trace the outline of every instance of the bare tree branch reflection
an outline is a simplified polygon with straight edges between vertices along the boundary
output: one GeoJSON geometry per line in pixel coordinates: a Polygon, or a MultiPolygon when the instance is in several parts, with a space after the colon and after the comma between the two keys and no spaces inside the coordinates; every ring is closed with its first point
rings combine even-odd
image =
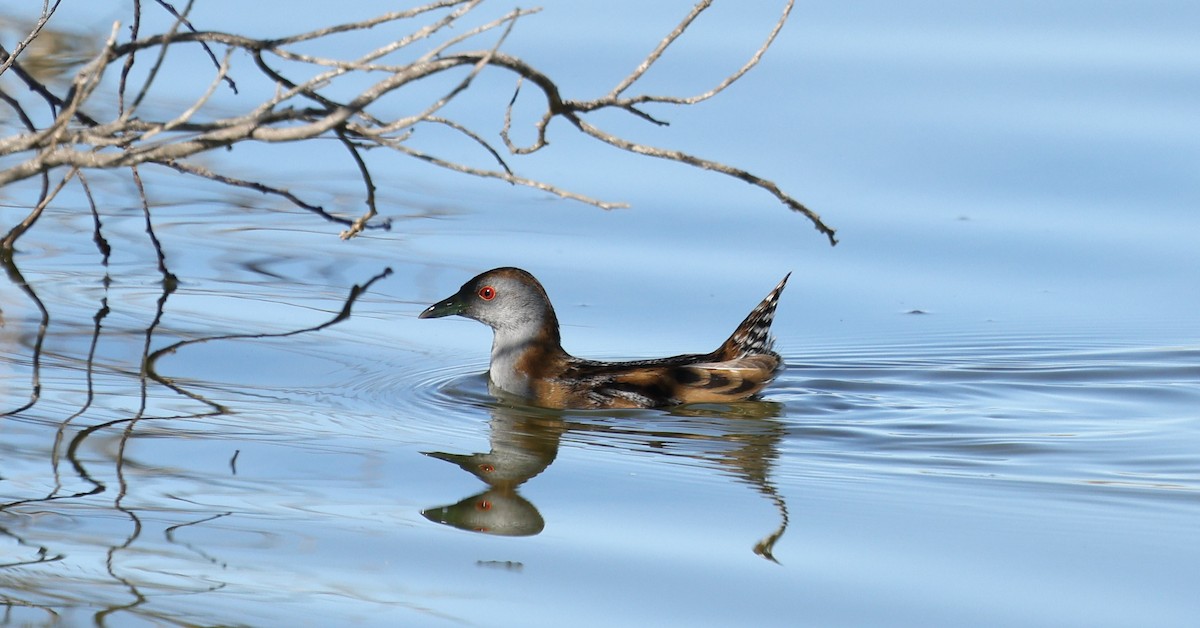
{"type": "Polygon", "coordinates": [[[224,406],[182,386],[157,371],[158,359],[172,354],[187,346],[209,342],[242,339],[280,338],[315,332],[329,327],[349,318],[354,304],[374,283],[390,275],[393,271],[388,267],[361,285],[353,285],[340,311],[330,319],[317,325],[285,332],[228,334],[183,340],[145,354],[142,360],[144,380],[153,381],[181,395],[206,405],[211,409],[206,412],[161,416],[144,417],[146,393],[143,388],[142,404],[135,416],[118,419],[92,425],[78,432],[68,446],[66,455],[82,478],[99,486],[103,486],[88,473],[78,455],[80,445],[93,434],[118,426],[130,426],[140,421],[149,420],[192,419],[223,414],[228,411],[224,406]]]}
{"type": "Polygon", "coordinates": [[[158,374],[155,365],[160,358],[174,353],[184,347],[195,344],[238,339],[253,339],[282,338],[319,331],[346,320],[350,317],[354,303],[376,282],[391,275],[393,271],[390,267],[385,269],[362,284],[352,286],[341,310],[332,318],[315,326],[283,332],[265,333],[250,333],[230,334],[183,340],[159,349],[148,355],[145,361],[145,367],[147,376],[159,383],[185,395],[190,394],[177,386],[169,379],[158,374]]]}
{"type": "MultiPolygon", "coordinates": [[[[193,521],[191,521],[168,527],[164,531],[164,536],[170,543],[182,546],[187,548],[205,560],[215,565],[224,566],[224,562],[198,547],[194,544],[175,539],[176,532],[184,528],[201,525],[227,517],[234,513],[227,511],[193,521]]],[[[219,589],[224,587],[226,583],[217,583],[208,588],[209,591],[219,589]]]]}
{"type": "MultiPolygon", "coordinates": [[[[55,481],[55,488],[47,498],[54,498],[62,488],[62,482],[59,467],[61,446],[67,429],[75,419],[87,412],[95,398],[94,378],[95,360],[95,355],[102,327],[102,321],[110,312],[107,302],[107,296],[101,300],[101,306],[93,317],[93,329],[85,366],[85,399],[79,410],[62,421],[57,427],[51,453],[51,463],[55,481]]],[[[104,490],[103,485],[91,478],[76,460],[72,459],[76,470],[82,479],[91,483],[94,488],[89,491],[72,495],[72,497],[96,493],[104,490]]]]}
{"type": "Polygon", "coordinates": [[[0,417],[18,414],[27,410],[37,403],[41,394],[41,355],[46,335],[50,322],[50,313],[32,286],[28,283],[19,269],[14,262],[10,251],[0,249],[0,261],[10,282],[22,291],[34,305],[40,314],[40,318],[32,351],[31,362],[31,388],[29,400],[17,408],[0,412],[0,417]]]}
{"type": "MultiPolygon", "coordinates": [[[[81,187],[87,200],[93,220],[93,240],[102,256],[101,265],[107,267],[111,256],[112,248],[102,231],[102,223],[95,199],[93,195],[85,173],[79,171],[78,175],[81,187]]],[[[110,277],[106,274],[104,278],[104,282],[107,287],[110,281],[110,277]]]]}
{"type": "MultiPolygon", "coordinates": [[[[108,594],[96,596],[105,601],[80,604],[79,608],[93,609],[92,620],[96,625],[114,625],[127,622],[127,615],[159,625],[195,625],[187,619],[157,608],[152,602],[158,597],[206,593],[225,587],[226,582],[214,582],[198,577],[181,585],[147,574],[127,562],[147,546],[149,534],[157,523],[157,516],[147,517],[145,507],[129,498],[138,493],[129,450],[138,434],[138,426],[147,421],[194,419],[226,412],[224,406],[158,373],[157,360],[191,345],[218,340],[280,338],[318,331],[349,319],[356,301],[377,282],[391,275],[391,269],[385,269],[363,283],[351,286],[340,308],[323,321],[312,326],[279,333],[242,333],[183,340],[153,351],[151,345],[166,315],[166,305],[171,294],[170,282],[164,280],[153,320],[145,327],[138,378],[141,401],[131,415],[87,425],[68,438],[68,434],[93,405],[92,374],[97,347],[109,309],[106,295],[95,313],[86,362],[87,389],[80,407],[57,426],[51,457],[54,473],[53,489],[41,496],[17,499],[7,498],[0,504],[0,537],[11,537],[17,546],[31,549],[23,554],[15,553],[0,563],[0,570],[67,560],[68,554],[50,545],[29,541],[22,532],[4,525],[6,515],[31,527],[39,524],[29,513],[69,512],[69,508],[45,506],[53,502],[74,501],[81,507],[95,507],[95,501],[88,498],[104,493],[112,482],[105,474],[115,475],[116,490],[109,505],[99,505],[108,512],[120,512],[130,523],[120,538],[107,542],[102,570],[108,580],[91,581],[92,588],[109,588],[108,594]],[[174,392],[207,405],[207,411],[178,414],[154,414],[151,410],[152,385],[161,385],[174,392]],[[104,441],[94,449],[106,451],[105,461],[113,467],[97,471],[98,462],[87,455],[88,443],[98,435],[117,430],[110,449],[104,441]],[[88,486],[83,490],[67,492],[58,465],[63,458],[69,461],[79,478],[88,486]]],[[[53,574],[37,584],[7,585],[0,571],[0,604],[41,609],[57,618],[59,609],[72,607],[70,599],[56,597],[55,587],[62,585],[53,574]],[[48,604],[38,603],[41,598],[58,600],[48,604]]],[[[180,538],[179,530],[207,525],[231,515],[229,511],[188,513],[189,519],[162,528],[167,543],[181,547],[214,565],[224,566],[222,559],[205,552],[203,548],[180,538]]],[[[20,286],[20,271],[12,264],[9,275],[20,286]]],[[[40,361],[41,344],[37,343],[35,363],[40,361]]]]}
{"type": "MultiPolygon", "coordinates": [[[[66,557],[62,554],[51,554],[49,549],[44,546],[39,545],[35,551],[35,557],[24,560],[11,560],[7,562],[0,563],[0,568],[7,568],[51,562],[57,562],[66,557]]],[[[19,546],[29,547],[31,545],[19,536],[0,526],[0,535],[14,539],[19,546]]]]}

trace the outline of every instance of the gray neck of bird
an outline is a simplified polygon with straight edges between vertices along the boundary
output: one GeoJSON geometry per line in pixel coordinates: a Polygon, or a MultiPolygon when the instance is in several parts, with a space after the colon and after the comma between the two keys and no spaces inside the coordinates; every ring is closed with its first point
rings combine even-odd
{"type": "Polygon", "coordinates": [[[531,365],[524,358],[527,351],[545,341],[546,334],[543,328],[537,325],[510,325],[495,328],[489,370],[490,379],[493,384],[510,393],[521,396],[529,396],[532,392],[532,381],[528,370],[531,365]]]}
{"type": "Polygon", "coordinates": [[[535,307],[521,307],[509,312],[505,316],[489,322],[494,331],[493,348],[493,358],[499,352],[518,351],[532,344],[546,344],[558,346],[560,342],[559,329],[557,319],[552,309],[535,307]]]}
{"type": "Polygon", "coordinates": [[[509,354],[518,353],[535,342],[541,341],[544,336],[541,326],[534,324],[521,324],[494,328],[494,335],[492,349],[492,358],[495,359],[503,354],[509,354]]]}

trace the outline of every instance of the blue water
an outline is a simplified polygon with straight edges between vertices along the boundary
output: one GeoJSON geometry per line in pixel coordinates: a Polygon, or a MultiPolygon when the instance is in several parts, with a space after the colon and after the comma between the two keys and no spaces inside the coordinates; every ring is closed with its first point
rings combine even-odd
{"type": "MultiPolygon", "coordinates": [[[[1200,90],[1195,8],[1185,3],[1105,5],[1077,2],[984,4],[802,3],[762,64],[719,98],[686,110],[654,109],[669,128],[603,114],[593,119],[615,133],[729,162],[775,181],[839,229],[836,247],[768,195],[735,180],[618,152],[554,124],[548,150],[511,163],[523,174],[632,207],[608,212],[502,184],[467,179],[372,151],[388,230],[341,242],[338,227],[259,195],[236,193],[144,168],[158,236],[179,289],[166,295],[127,174],[92,175],[114,257],[102,268],[80,192],[69,188],[20,244],[15,264],[50,313],[48,323],[10,275],[0,290],[0,412],[30,406],[0,419],[0,593],[9,625],[326,625],[1191,626],[1200,608],[1193,590],[1200,510],[1200,337],[1195,166],[1200,150],[1193,110],[1200,90]],[[592,358],[640,358],[712,349],[785,272],[793,271],[774,326],[788,368],[758,402],[649,411],[559,413],[496,403],[485,386],[489,330],[467,319],[416,320],[416,313],[481,270],[516,264],[540,277],[557,307],[567,350],[592,358]],[[376,278],[345,320],[318,330],[341,310],[353,287],[376,278]]],[[[508,45],[583,99],[605,93],[690,6],[607,2],[552,6],[519,22],[508,45]]],[[[779,9],[720,4],[648,83],[653,90],[703,91],[754,49],[779,9]]],[[[305,147],[247,147],[206,157],[212,164],[257,173],[352,215],[362,209],[353,165],[332,142],[305,147]]],[[[205,1],[192,14],[198,27],[274,34],[384,10],[296,2],[285,17],[269,7],[205,1]]],[[[449,111],[495,134],[513,82],[498,74],[449,111]]],[[[102,34],[125,7],[64,6],[56,19],[102,34]]],[[[21,219],[37,182],[5,189],[0,225],[21,219]]],[[[203,56],[181,55],[177,62],[207,77],[203,56]]]]}

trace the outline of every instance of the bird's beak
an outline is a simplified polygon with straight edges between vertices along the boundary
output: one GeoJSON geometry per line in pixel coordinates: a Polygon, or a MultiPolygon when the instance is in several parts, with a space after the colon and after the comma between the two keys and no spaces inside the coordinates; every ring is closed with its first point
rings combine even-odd
{"type": "Polygon", "coordinates": [[[465,304],[457,294],[440,302],[430,306],[418,315],[418,319],[435,318],[460,314],[465,310],[465,304]]]}

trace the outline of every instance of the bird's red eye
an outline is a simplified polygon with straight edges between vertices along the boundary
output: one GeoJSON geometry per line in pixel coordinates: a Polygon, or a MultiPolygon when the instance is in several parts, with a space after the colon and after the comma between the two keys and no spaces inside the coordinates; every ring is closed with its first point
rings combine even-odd
{"type": "Polygon", "coordinates": [[[480,288],[478,292],[479,297],[484,300],[489,301],[495,298],[496,294],[496,290],[491,286],[485,286],[480,288]]]}

